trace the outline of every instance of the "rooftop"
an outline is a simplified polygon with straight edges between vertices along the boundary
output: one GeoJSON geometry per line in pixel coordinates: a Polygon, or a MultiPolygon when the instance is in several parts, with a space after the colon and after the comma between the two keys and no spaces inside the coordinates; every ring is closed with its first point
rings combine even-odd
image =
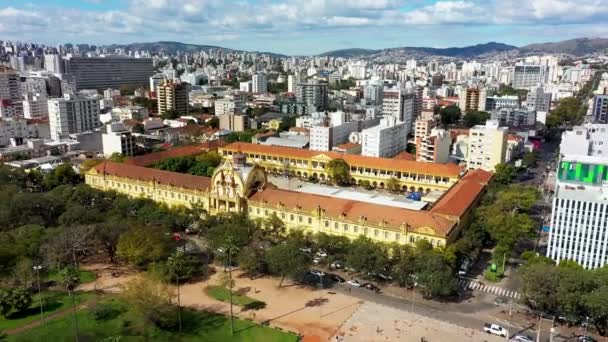
{"type": "Polygon", "coordinates": [[[468,171],[462,179],[444,194],[444,196],[435,204],[431,210],[432,213],[442,214],[450,216],[462,216],[472,205],[482,193],[485,187],[491,179],[494,174],[480,169],[475,169],[477,170],[468,171]]]}
{"type": "Polygon", "coordinates": [[[210,150],[216,149],[225,145],[224,140],[212,140],[201,144],[182,146],[168,149],[168,150],[147,154],[130,158],[125,163],[125,164],[141,166],[146,166],[151,165],[159,161],[170,158],[190,156],[201,154],[210,150]]]}

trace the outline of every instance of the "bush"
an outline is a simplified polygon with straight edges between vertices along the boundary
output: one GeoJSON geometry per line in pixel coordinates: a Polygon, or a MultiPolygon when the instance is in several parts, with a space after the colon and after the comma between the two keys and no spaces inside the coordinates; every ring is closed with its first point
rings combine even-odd
{"type": "Polygon", "coordinates": [[[106,321],[111,320],[119,316],[123,312],[122,308],[117,307],[116,305],[112,305],[112,303],[100,303],[94,307],[90,309],[91,314],[96,321],[106,321]]]}
{"type": "Polygon", "coordinates": [[[146,318],[152,323],[160,329],[168,331],[174,331],[178,329],[179,324],[177,312],[176,310],[177,308],[169,304],[163,304],[155,307],[151,310],[145,313],[146,318]]]}

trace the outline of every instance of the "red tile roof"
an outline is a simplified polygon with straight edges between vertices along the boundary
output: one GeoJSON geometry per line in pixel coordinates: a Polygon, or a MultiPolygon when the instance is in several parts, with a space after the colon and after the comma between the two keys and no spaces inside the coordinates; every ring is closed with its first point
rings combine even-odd
{"type": "Polygon", "coordinates": [[[97,173],[143,181],[156,181],[157,183],[175,186],[193,190],[206,191],[211,185],[211,178],[160,170],[133,165],[117,163],[106,161],[94,167],[97,173]]]}
{"type": "Polygon", "coordinates": [[[436,202],[430,211],[437,214],[442,214],[450,216],[460,217],[464,215],[469,208],[472,207],[482,194],[484,189],[493,176],[492,173],[477,168],[476,170],[468,171],[462,179],[442,196],[438,202],[436,202]]]}
{"type": "Polygon", "coordinates": [[[405,151],[403,151],[401,152],[392,158],[395,159],[401,159],[406,160],[415,161],[416,159],[415,155],[412,154],[405,151]]]}
{"type": "Polygon", "coordinates": [[[403,223],[409,232],[421,227],[429,227],[442,236],[447,236],[455,225],[454,221],[426,211],[418,211],[345,199],[313,194],[303,193],[267,187],[261,191],[256,192],[248,199],[252,204],[257,203],[275,207],[281,204],[287,208],[295,208],[307,212],[312,212],[320,206],[326,216],[338,219],[342,217],[351,222],[357,222],[361,217],[365,217],[368,223],[376,225],[385,224],[385,226],[398,231],[403,223]]]}
{"type": "Polygon", "coordinates": [[[437,176],[458,178],[460,173],[461,168],[454,164],[445,164],[425,163],[400,159],[381,158],[347,154],[343,154],[335,152],[324,152],[286,147],[261,145],[240,142],[236,142],[221,148],[225,150],[234,152],[253,153],[283,157],[309,159],[319,155],[324,155],[333,159],[339,158],[343,159],[351,166],[379,169],[392,171],[413,172],[429,175],[437,176]]]}
{"type": "Polygon", "coordinates": [[[225,146],[227,144],[222,140],[212,140],[201,144],[183,146],[172,148],[168,150],[143,155],[130,158],[125,162],[125,164],[141,166],[148,166],[165,159],[177,157],[180,157],[196,155],[225,146]]]}
{"type": "Polygon", "coordinates": [[[342,149],[348,149],[360,147],[362,145],[355,143],[351,142],[347,142],[347,143],[342,144],[335,147],[342,149]]]}

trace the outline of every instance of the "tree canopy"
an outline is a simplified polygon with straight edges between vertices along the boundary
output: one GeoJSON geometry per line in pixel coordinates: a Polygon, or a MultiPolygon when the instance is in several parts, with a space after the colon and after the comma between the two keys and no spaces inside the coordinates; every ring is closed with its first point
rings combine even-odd
{"type": "Polygon", "coordinates": [[[332,160],[326,164],[325,169],[328,174],[330,179],[334,184],[343,186],[350,184],[351,180],[350,173],[350,167],[345,160],[340,158],[337,158],[332,160]]]}
{"type": "Polygon", "coordinates": [[[451,105],[440,109],[439,114],[441,119],[441,123],[444,125],[449,125],[457,123],[461,118],[461,109],[456,105],[451,105]]]}

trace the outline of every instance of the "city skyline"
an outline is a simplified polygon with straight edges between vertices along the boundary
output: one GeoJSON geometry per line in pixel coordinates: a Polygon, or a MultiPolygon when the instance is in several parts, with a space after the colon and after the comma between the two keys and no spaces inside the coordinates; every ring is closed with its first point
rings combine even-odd
{"type": "Polygon", "coordinates": [[[419,1],[409,2],[388,0],[376,1],[349,1],[317,0],[304,4],[294,1],[244,1],[233,3],[211,0],[186,0],[178,7],[165,0],[142,1],[88,0],[78,2],[61,0],[43,1],[37,0],[17,4],[8,0],[0,0],[0,35],[3,40],[16,40],[54,45],[69,42],[101,45],[159,41],[178,41],[186,43],[213,45],[240,50],[263,51],[292,55],[310,55],[343,48],[361,48],[378,49],[405,46],[448,47],[467,46],[492,41],[518,46],[535,43],[583,37],[605,37],[608,25],[600,20],[608,15],[608,0],[579,1],[575,4],[567,0],[549,1],[538,0],[516,1],[419,1]]]}

